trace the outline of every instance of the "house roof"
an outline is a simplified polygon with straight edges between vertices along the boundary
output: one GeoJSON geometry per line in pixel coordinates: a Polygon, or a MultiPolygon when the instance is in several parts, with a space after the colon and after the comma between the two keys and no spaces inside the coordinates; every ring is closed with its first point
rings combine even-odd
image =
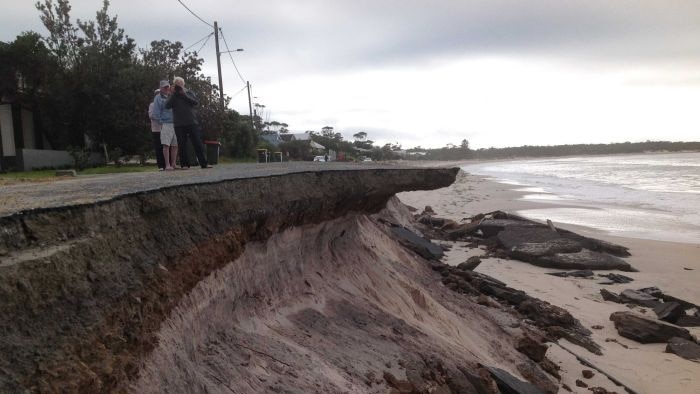
{"type": "Polygon", "coordinates": [[[279,135],[282,141],[288,142],[296,140],[294,134],[283,133],[279,135]]]}
{"type": "Polygon", "coordinates": [[[291,134],[294,136],[295,140],[311,140],[310,134],[306,133],[293,133],[295,134],[291,134]]]}
{"type": "Polygon", "coordinates": [[[325,146],[322,145],[315,142],[316,141],[311,140],[310,142],[310,146],[313,148],[318,149],[326,149],[325,146]]]}
{"type": "Polygon", "coordinates": [[[279,145],[281,141],[279,134],[275,133],[271,134],[261,134],[260,137],[267,142],[275,146],[279,145]]]}

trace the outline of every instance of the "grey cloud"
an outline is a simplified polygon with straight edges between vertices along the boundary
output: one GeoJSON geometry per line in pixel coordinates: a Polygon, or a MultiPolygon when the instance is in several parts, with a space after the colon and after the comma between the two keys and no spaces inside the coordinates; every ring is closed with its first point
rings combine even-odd
{"type": "MultiPolygon", "coordinates": [[[[577,62],[601,63],[639,61],[687,62],[700,65],[700,23],[700,4],[688,1],[568,1],[549,0],[525,1],[486,0],[466,1],[442,0],[431,1],[367,0],[332,2],[317,0],[298,1],[269,0],[231,5],[226,2],[186,2],[206,20],[218,19],[232,47],[246,47],[246,53],[240,55],[240,62],[254,79],[285,79],[296,75],[352,69],[375,68],[384,65],[409,64],[436,57],[497,55],[512,56],[530,55],[577,62]]],[[[181,41],[187,46],[208,33],[209,28],[195,19],[176,2],[163,0],[150,2],[122,0],[112,2],[112,12],[119,15],[120,25],[144,48],[152,40],[164,38],[181,41]]],[[[32,1],[21,1],[5,6],[0,39],[11,40],[19,31],[32,29],[43,31],[32,1]]],[[[100,1],[72,0],[74,14],[80,18],[93,17],[100,1]]]]}

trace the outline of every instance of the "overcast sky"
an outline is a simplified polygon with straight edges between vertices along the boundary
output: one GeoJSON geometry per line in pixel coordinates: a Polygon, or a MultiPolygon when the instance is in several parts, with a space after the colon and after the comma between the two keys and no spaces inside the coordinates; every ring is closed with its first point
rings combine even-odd
{"type": "MultiPolygon", "coordinates": [[[[330,125],[348,137],[363,130],[377,143],[398,142],[405,147],[438,147],[468,139],[473,148],[491,147],[656,140],[700,140],[700,4],[695,0],[566,0],[531,1],[519,0],[400,0],[304,1],[262,0],[246,2],[183,0],[193,11],[208,21],[218,20],[230,47],[246,49],[233,55],[244,79],[252,81],[254,100],[266,106],[269,119],[288,123],[295,133],[330,125]]],[[[212,31],[174,0],[113,0],[111,10],[122,28],[144,48],[152,41],[165,38],[189,46],[212,31]]],[[[33,30],[45,34],[32,0],[3,3],[0,19],[0,41],[11,41],[20,31],[33,30]]],[[[244,85],[227,56],[222,58],[225,92],[234,96],[244,85]]],[[[72,0],[75,18],[93,18],[101,0],[72,0]]],[[[214,45],[211,39],[200,53],[205,58],[205,73],[216,79],[214,45]]],[[[232,107],[247,115],[247,95],[242,91],[233,98],[232,107]]]]}

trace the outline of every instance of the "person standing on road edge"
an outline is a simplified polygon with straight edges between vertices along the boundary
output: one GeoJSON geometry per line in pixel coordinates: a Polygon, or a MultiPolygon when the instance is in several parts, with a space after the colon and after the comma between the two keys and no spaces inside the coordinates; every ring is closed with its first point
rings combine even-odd
{"type": "Polygon", "coordinates": [[[173,82],[174,86],[174,91],[166,101],[165,108],[172,109],[174,122],[174,126],[179,148],[181,168],[190,168],[189,159],[187,155],[187,138],[191,141],[201,168],[211,168],[204,155],[203,142],[196,116],[195,108],[198,104],[195,94],[189,90],[185,89],[185,82],[183,78],[179,77],[175,77],[173,82]]]}
{"type": "MultiPolygon", "coordinates": [[[[149,104],[148,113],[151,124],[151,127],[153,146],[155,152],[157,164],[159,171],[163,171],[166,167],[163,152],[161,145],[160,139],[161,131],[161,125],[158,119],[153,117],[154,101],[149,104]]],[[[158,95],[160,93],[160,89],[157,89],[154,91],[154,95],[158,95]]]]}
{"type": "Polygon", "coordinates": [[[173,111],[164,107],[170,94],[170,84],[166,79],[160,82],[160,88],[159,92],[154,98],[154,108],[152,117],[158,120],[161,125],[160,142],[160,149],[164,158],[165,166],[165,170],[174,170],[176,164],[178,149],[178,143],[175,135],[175,131],[173,123],[173,111]]]}

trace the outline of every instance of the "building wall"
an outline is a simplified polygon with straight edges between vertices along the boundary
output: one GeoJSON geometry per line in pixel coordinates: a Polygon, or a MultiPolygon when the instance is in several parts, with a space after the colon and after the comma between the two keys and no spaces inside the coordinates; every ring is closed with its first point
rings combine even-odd
{"type": "Polygon", "coordinates": [[[38,148],[37,147],[35,140],[34,121],[33,114],[30,110],[22,109],[21,111],[22,127],[22,131],[24,144],[23,148],[32,149],[38,148]]]}
{"type": "Polygon", "coordinates": [[[0,105],[0,129],[2,144],[2,157],[12,156],[16,156],[14,132],[12,113],[12,109],[10,104],[0,105]]]}

